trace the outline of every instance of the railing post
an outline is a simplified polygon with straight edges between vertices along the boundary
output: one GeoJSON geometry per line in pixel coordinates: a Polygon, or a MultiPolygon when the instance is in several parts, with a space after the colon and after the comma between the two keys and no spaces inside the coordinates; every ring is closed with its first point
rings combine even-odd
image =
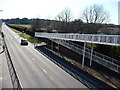
{"type": "Polygon", "coordinates": [[[118,35],[116,38],[116,43],[114,44],[117,44],[118,40],[118,35]]]}
{"type": "MultiPolygon", "coordinates": [[[[106,45],[107,43],[110,43],[108,42],[109,36],[106,36],[106,45]]],[[[110,41],[110,42],[112,42],[110,41]]]]}
{"type": "Polygon", "coordinates": [[[101,40],[101,36],[99,36],[98,42],[102,41],[101,40]]]}
{"type": "Polygon", "coordinates": [[[114,38],[114,43],[113,41],[114,45],[116,42],[116,38],[114,38]]]}
{"type": "Polygon", "coordinates": [[[85,54],[86,44],[86,40],[84,43],[84,48],[83,55],[82,64],[82,68],[84,65],[85,54]]]}

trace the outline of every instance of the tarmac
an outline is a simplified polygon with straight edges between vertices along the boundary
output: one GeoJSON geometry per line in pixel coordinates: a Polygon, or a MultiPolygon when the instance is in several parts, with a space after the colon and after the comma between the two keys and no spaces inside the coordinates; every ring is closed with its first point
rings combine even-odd
{"type": "Polygon", "coordinates": [[[10,76],[8,67],[6,58],[4,49],[3,48],[3,38],[1,37],[1,33],[0,35],[0,89],[9,88],[13,88],[10,76]]]}

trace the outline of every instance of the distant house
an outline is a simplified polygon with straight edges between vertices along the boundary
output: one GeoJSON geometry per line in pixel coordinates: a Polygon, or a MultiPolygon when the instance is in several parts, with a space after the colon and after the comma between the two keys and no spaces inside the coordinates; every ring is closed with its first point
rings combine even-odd
{"type": "Polygon", "coordinates": [[[120,34],[120,29],[116,27],[103,27],[99,29],[98,32],[100,34],[108,34],[112,35],[116,34],[120,34]]]}
{"type": "Polygon", "coordinates": [[[47,32],[47,29],[43,28],[36,28],[36,30],[34,31],[39,32],[47,32]]]}
{"type": "Polygon", "coordinates": [[[52,30],[52,32],[57,33],[59,31],[57,30],[52,30]]]}

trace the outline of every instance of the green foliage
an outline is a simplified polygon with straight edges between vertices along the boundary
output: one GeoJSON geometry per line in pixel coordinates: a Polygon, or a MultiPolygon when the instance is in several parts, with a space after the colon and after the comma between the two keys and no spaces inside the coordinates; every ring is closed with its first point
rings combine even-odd
{"type": "Polygon", "coordinates": [[[29,28],[32,26],[28,24],[29,25],[19,24],[10,24],[8,25],[16,26],[20,26],[24,27],[29,28]]]}
{"type": "MultiPolygon", "coordinates": [[[[20,36],[28,40],[29,42],[34,44],[34,37],[31,36],[27,34],[23,33],[18,35],[20,35],[20,36]]],[[[38,43],[41,43],[41,41],[38,41],[38,43]]],[[[36,39],[35,40],[36,42],[36,39]]]]}
{"type": "Polygon", "coordinates": [[[10,19],[3,19],[3,22],[5,22],[9,24],[30,24],[32,19],[25,18],[19,19],[21,18],[14,18],[10,19]]]}
{"type": "Polygon", "coordinates": [[[16,33],[20,33],[21,32],[12,28],[9,28],[12,30],[16,33]]]}
{"type": "Polygon", "coordinates": [[[95,44],[87,43],[87,47],[90,48],[92,48],[92,46],[95,47],[97,46],[95,44]]]}
{"type": "MultiPolygon", "coordinates": [[[[29,42],[34,44],[34,42],[38,41],[36,42],[40,43],[42,42],[35,39],[34,38],[34,37],[24,33],[22,33],[19,31],[12,28],[10,29],[12,30],[16,33],[19,33],[19,37],[20,36],[28,40],[29,42]]],[[[15,23],[14,25],[16,25],[15,23]]],[[[13,24],[12,23],[12,25],[13,25],[13,24]]],[[[29,26],[30,26],[30,25],[29,24],[29,26]]]]}

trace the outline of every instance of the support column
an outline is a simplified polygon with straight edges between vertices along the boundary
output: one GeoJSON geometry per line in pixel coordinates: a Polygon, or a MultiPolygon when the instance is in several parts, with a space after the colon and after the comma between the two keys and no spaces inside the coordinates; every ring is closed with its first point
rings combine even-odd
{"type": "Polygon", "coordinates": [[[51,39],[51,48],[53,52],[53,41],[51,39]]]}
{"type": "Polygon", "coordinates": [[[83,55],[82,64],[82,68],[84,65],[85,54],[86,44],[86,40],[84,43],[84,48],[83,55]]]}
{"type": "Polygon", "coordinates": [[[34,38],[34,48],[35,46],[35,42],[36,44],[35,39],[35,35],[34,38]]]}
{"type": "Polygon", "coordinates": [[[38,46],[37,45],[37,37],[34,36],[34,47],[38,46]]]}
{"type": "Polygon", "coordinates": [[[91,52],[90,63],[90,67],[92,64],[92,58],[94,46],[92,45],[91,52]]]}
{"type": "Polygon", "coordinates": [[[37,46],[39,46],[38,41],[38,37],[36,40],[37,46]]]}

